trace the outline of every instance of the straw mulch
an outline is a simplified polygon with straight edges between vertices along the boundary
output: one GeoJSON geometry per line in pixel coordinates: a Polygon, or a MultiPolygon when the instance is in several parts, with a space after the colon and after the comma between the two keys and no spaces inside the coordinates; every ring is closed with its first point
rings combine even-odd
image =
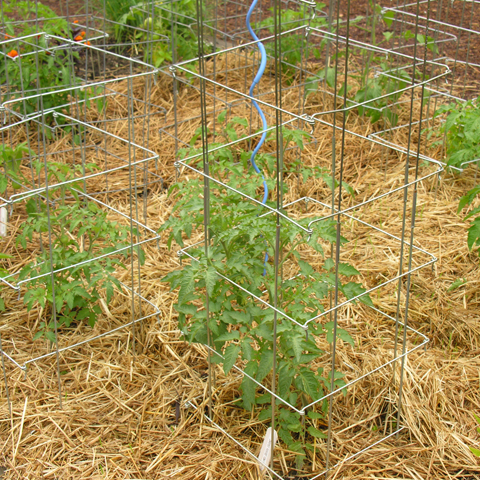
{"type": "MultiPolygon", "coordinates": [[[[153,317],[143,323],[60,354],[62,388],[60,409],[55,360],[51,358],[30,365],[27,376],[5,364],[12,410],[10,416],[4,384],[0,382],[0,466],[7,467],[2,479],[171,479],[187,480],[258,479],[256,464],[240,448],[203,418],[208,368],[205,348],[183,342],[176,325],[175,296],[160,279],[179,265],[178,257],[161,242],[158,249],[153,243],[145,247],[147,259],[141,271],[142,294],[161,310],[159,322],[153,317]],[[187,401],[198,406],[197,410],[185,407],[187,401]]],[[[431,339],[425,349],[418,350],[407,358],[403,388],[403,430],[397,438],[391,438],[334,471],[331,478],[358,479],[480,479],[480,462],[470,453],[468,445],[477,446],[480,440],[473,414],[480,414],[480,300],[478,256],[468,251],[466,243],[467,224],[456,213],[459,197],[475,183],[472,171],[460,176],[431,177],[418,185],[415,243],[435,255],[439,262],[412,275],[408,324],[431,339]],[[465,277],[467,283],[454,291],[447,291],[454,280],[465,277]]],[[[336,398],[333,411],[334,447],[331,460],[335,463],[352,455],[390,433],[383,423],[395,410],[399,379],[388,366],[336,398]]],[[[355,350],[340,345],[338,363],[349,379],[367,373],[391,358],[394,338],[394,325],[366,307],[346,307],[340,314],[341,327],[351,330],[357,343],[355,350]]],[[[345,178],[357,191],[355,200],[345,196],[345,205],[359,202],[403,182],[404,158],[386,161],[381,149],[369,150],[365,141],[352,136],[346,139],[345,178]]],[[[233,406],[241,378],[235,371],[225,378],[220,367],[216,366],[213,399],[215,421],[246,447],[256,453],[266,427],[253,416],[233,406]]],[[[396,271],[397,265],[388,254],[399,247],[373,235],[370,240],[345,249],[344,257],[361,271],[363,282],[370,286],[396,271]]],[[[403,205],[401,192],[358,210],[359,218],[398,234],[403,205]]],[[[2,339],[8,343],[9,335],[17,339],[16,349],[22,352],[32,337],[29,323],[39,312],[29,312],[11,298],[11,307],[2,323],[2,339]]],[[[148,147],[159,153],[158,172],[168,186],[174,179],[173,139],[152,133],[148,147]]],[[[153,189],[147,197],[148,227],[157,229],[168,217],[173,203],[163,190],[153,189]]],[[[97,328],[129,322],[130,304],[118,295],[106,309],[97,328]]],[[[317,142],[307,145],[303,158],[306,164],[322,161],[327,165],[332,151],[325,132],[317,127],[317,142]]],[[[291,200],[305,194],[319,199],[328,198],[328,188],[319,181],[302,183],[291,177],[291,200]]],[[[376,305],[391,316],[396,312],[396,292],[393,283],[372,298],[376,305]]],[[[166,78],[152,89],[152,101],[171,112],[172,99],[166,78]]],[[[183,119],[199,114],[197,94],[182,86],[179,94],[184,106],[183,119]]],[[[278,450],[278,469],[288,478],[293,456],[281,444],[278,450]]],[[[318,441],[311,471],[321,471],[325,456],[322,442],[318,441]]],[[[199,124],[198,120],[183,123],[178,134],[187,142],[199,124]]],[[[366,121],[351,114],[348,121],[363,133],[371,130],[366,121]]],[[[151,118],[151,132],[156,132],[166,121],[161,118],[151,118]]],[[[419,342],[418,335],[408,333],[409,349],[419,342]]],[[[351,234],[366,239],[369,232],[351,229],[351,234]]],[[[122,197],[112,197],[117,208],[122,206],[122,197]]],[[[119,122],[112,124],[116,134],[121,131],[119,122]]],[[[44,351],[45,346],[40,340],[37,351],[44,351]]]]}

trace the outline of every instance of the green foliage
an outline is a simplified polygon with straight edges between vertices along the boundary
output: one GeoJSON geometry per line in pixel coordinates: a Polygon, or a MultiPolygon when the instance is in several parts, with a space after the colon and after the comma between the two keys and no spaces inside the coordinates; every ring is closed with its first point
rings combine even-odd
{"type": "MultiPolygon", "coordinates": [[[[404,69],[390,66],[383,57],[374,54],[373,51],[368,51],[360,74],[351,74],[350,78],[356,80],[360,85],[353,98],[356,103],[369,103],[358,107],[358,113],[369,117],[373,124],[381,120],[387,121],[392,127],[398,123],[398,116],[390,106],[399,100],[403,92],[397,93],[411,84],[411,77],[404,69]]],[[[384,11],[381,6],[369,1],[373,14],[367,18],[367,27],[359,26],[366,18],[359,16],[349,21],[351,25],[366,31],[370,36],[371,45],[378,46],[397,37],[394,31],[383,32],[383,38],[378,42],[376,35],[376,27],[382,20],[387,28],[391,28],[394,18],[394,11],[384,11]]],[[[331,88],[335,88],[335,66],[330,66],[320,70],[319,75],[331,88]]],[[[432,37],[426,37],[417,33],[416,42],[421,45],[427,44],[427,48],[436,53],[437,47],[432,37]]],[[[402,44],[415,36],[411,30],[407,30],[399,40],[402,44]]],[[[345,96],[345,82],[338,91],[339,96],[345,96]]],[[[348,80],[347,96],[355,83],[348,80]]],[[[317,91],[315,86],[309,85],[307,94],[317,91]]],[[[347,101],[347,106],[351,105],[351,95],[347,101]]],[[[415,75],[419,76],[420,72],[416,70],[415,75]]],[[[359,54],[365,54],[363,49],[359,54]]],[[[339,56],[345,53],[340,51],[339,56]]]]}
{"type": "MultiPolygon", "coordinates": [[[[39,34],[30,38],[26,43],[15,40],[16,36],[23,36],[35,33],[37,28],[34,22],[22,22],[20,27],[14,25],[12,21],[6,20],[6,31],[13,40],[3,45],[4,60],[0,64],[0,84],[8,85],[9,88],[2,92],[1,102],[35,95],[39,93],[43,94],[41,98],[36,97],[27,99],[14,104],[14,108],[23,115],[29,115],[41,110],[45,111],[50,110],[62,111],[68,114],[70,110],[70,98],[74,92],[71,88],[83,83],[82,79],[77,77],[75,73],[75,61],[79,59],[79,52],[68,49],[62,49],[52,48],[52,43],[48,44],[45,34],[39,34]],[[11,57],[7,54],[13,51],[18,52],[17,56],[11,57]]],[[[4,9],[4,13],[17,12],[18,7],[27,19],[31,16],[35,17],[36,8],[45,18],[50,19],[44,22],[41,31],[47,34],[71,38],[71,31],[66,21],[58,18],[56,14],[49,8],[37,2],[9,2],[4,9]]],[[[80,100],[87,99],[95,92],[75,90],[75,96],[80,100]]],[[[53,116],[49,113],[44,120],[48,124],[53,124],[53,116]]]]}
{"type": "MultiPolygon", "coordinates": [[[[10,89],[1,100],[5,101],[24,97],[29,90],[30,96],[39,92],[43,94],[41,101],[37,98],[30,98],[14,104],[14,108],[20,113],[24,115],[35,113],[41,108],[45,110],[65,111],[68,115],[70,109],[69,102],[70,95],[74,92],[69,87],[82,84],[82,80],[74,75],[74,58],[78,58],[78,52],[63,53],[58,51],[56,55],[48,55],[49,51],[41,48],[46,48],[44,36],[37,39],[40,48],[36,55],[21,55],[14,60],[9,59],[0,65],[0,82],[8,84],[10,89]]],[[[80,100],[85,98],[90,94],[79,91],[76,94],[80,100]]],[[[52,115],[47,115],[46,122],[52,124],[53,120],[52,115]]]]}
{"type": "Polygon", "coordinates": [[[6,191],[10,180],[12,188],[17,189],[21,188],[21,184],[19,183],[22,179],[20,168],[23,156],[29,153],[29,150],[25,143],[22,143],[13,148],[6,145],[0,145],[0,194],[2,194],[6,191]]]}
{"type": "MultiPolygon", "coordinates": [[[[122,287],[114,275],[116,267],[124,267],[118,258],[106,257],[102,261],[90,262],[94,258],[130,246],[130,228],[107,219],[107,212],[103,210],[94,202],[84,200],[78,195],[82,185],[74,182],[49,189],[49,205],[41,198],[31,199],[27,202],[27,212],[28,216],[16,241],[24,249],[40,235],[45,246],[51,241],[51,248],[44,247],[36,257],[36,261],[28,263],[19,273],[19,280],[30,279],[24,301],[29,311],[38,304],[52,315],[52,320],[41,322],[39,331],[35,334],[34,339],[44,336],[51,341],[55,340],[54,333],[53,306],[57,315],[57,325],[69,327],[73,323],[85,321],[93,327],[100,312],[99,300],[104,297],[109,303],[116,289],[122,287]],[[51,275],[52,270],[62,270],[51,275]]],[[[75,170],[68,165],[51,162],[48,166],[46,172],[50,182],[65,182],[74,179],[75,170]]],[[[44,168],[44,164],[35,160],[34,165],[39,176],[44,168]]],[[[85,166],[90,171],[96,168],[93,163],[85,166]]],[[[143,252],[138,248],[137,253],[142,260],[143,252]]],[[[121,254],[126,257],[128,249],[121,254]]]]}
{"type": "Polygon", "coordinates": [[[434,131],[437,135],[446,135],[446,143],[447,165],[452,167],[463,168],[466,163],[480,158],[480,99],[477,99],[464,102],[458,102],[440,106],[435,113],[435,118],[446,113],[446,120],[441,126],[438,132],[434,131]]]}
{"type": "MultiPolygon", "coordinates": [[[[470,451],[477,457],[480,457],[480,450],[476,448],[469,446],[470,451]]],[[[480,425],[480,417],[474,414],[475,419],[478,425],[480,425]]],[[[480,433],[480,427],[477,427],[477,432],[480,433]]]]}
{"type": "MultiPolygon", "coordinates": [[[[480,98],[464,102],[451,103],[447,105],[441,105],[435,112],[435,118],[446,113],[446,118],[439,129],[431,128],[429,135],[446,136],[446,146],[447,166],[463,169],[469,163],[473,163],[480,158],[480,98]]],[[[472,209],[464,218],[464,220],[472,219],[468,231],[467,242],[469,250],[476,248],[480,256],[480,205],[472,209]]],[[[458,214],[466,207],[472,204],[480,194],[480,186],[477,185],[459,200],[458,214]]],[[[442,139],[436,143],[442,143],[442,139]]]]}
{"type": "MultiPolygon", "coordinates": [[[[464,220],[470,219],[475,216],[472,221],[468,230],[467,242],[469,250],[473,250],[476,246],[479,256],[480,254],[480,206],[477,206],[470,211],[465,217],[464,220]]],[[[462,197],[459,203],[458,213],[465,207],[472,204],[476,197],[480,195],[480,186],[476,186],[476,187],[469,191],[466,195],[462,197]]]]}
{"type": "Polygon", "coordinates": [[[119,41],[147,42],[152,46],[145,50],[145,61],[150,61],[157,69],[165,62],[172,62],[172,48],[175,48],[175,61],[188,60],[198,56],[198,47],[197,36],[194,30],[196,23],[196,0],[186,0],[155,2],[155,10],[152,14],[152,6],[147,2],[140,2],[133,0],[114,0],[120,4],[130,4],[128,11],[118,10],[124,12],[120,15],[116,15],[118,11],[110,12],[110,7],[107,11],[107,17],[120,23],[115,28],[115,38],[119,41]],[[127,25],[140,28],[134,33],[127,28],[127,25]],[[169,38],[168,42],[163,40],[164,37],[169,38]],[[171,42],[174,36],[174,47],[171,42]],[[151,58],[147,55],[151,54],[151,58]]]}
{"type": "Polygon", "coordinates": [[[128,26],[135,27],[141,27],[142,19],[139,11],[135,12],[135,7],[143,3],[138,0],[96,0],[97,8],[101,9],[105,8],[105,14],[107,18],[114,22],[115,22],[114,33],[116,41],[120,42],[133,40],[129,35],[129,31],[128,26]]]}
{"type": "MultiPolygon", "coordinates": [[[[273,340],[274,311],[255,301],[251,293],[273,305],[275,300],[275,272],[273,262],[275,256],[276,232],[275,215],[265,215],[262,208],[211,181],[209,231],[211,240],[207,259],[202,248],[197,247],[187,250],[196,260],[162,279],[178,290],[178,301],[176,305],[179,326],[185,338],[190,342],[208,343],[208,325],[211,347],[223,357],[223,369],[227,374],[241,358],[245,374],[241,386],[243,407],[248,410],[271,401],[268,394],[257,396],[259,387],[251,378],[258,382],[267,381],[271,375],[274,361],[273,340]],[[209,316],[205,308],[205,295],[209,294],[209,316]],[[242,288],[233,285],[222,277],[226,277],[242,288]],[[270,258],[265,263],[265,251],[270,258]]],[[[287,280],[279,278],[281,293],[278,299],[278,308],[302,325],[323,312],[329,295],[335,289],[335,263],[330,259],[315,268],[303,259],[298,249],[309,247],[322,257],[325,248],[330,248],[336,238],[336,223],[329,220],[317,224],[312,236],[282,221],[280,233],[280,267],[292,273],[287,280]]],[[[276,363],[278,394],[286,402],[300,407],[320,398],[330,389],[330,377],[314,361],[324,353],[315,340],[321,337],[333,342],[333,323],[309,322],[305,329],[286,318],[284,314],[277,314],[276,363]]],[[[183,248],[185,239],[202,230],[204,219],[203,180],[190,179],[173,185],[168,193],[176,200],[172,215],[160,230],[169,232],[168,247],[174,239],[183,248]]],[[[227,148],[213,151],[218,144],[210,144],[210,175],[245,193],[255,196],[261,191],[262,177],[254,173],[249,161],[251,153],[242,149],[227,148]]],[[[323,432],[315,427],[312,420],[306,432],[298,414],[293,412],[280,401],[279,406],[279,436],[296,454],[299,467],[306,453],[304,449],[313,443],[312,437],[322,438],[323,432]]],[[[349,280],[359,273],[349,264],[340,264],[339,269],[339,289],[348,299],[365,291],[360,285],[349,280]]],[[[225,112],[216,120],[224,126],[224,140],[241,139],[248,124],[244,119],[235,118],[225,124],[225,112]]],[[[258,164],[268,184],[274,190],[275,157],[265,153],[258,156],[258,164]]],[[[284,130],[284,139],[303,147],[303,139],[309,135],[305,132],[284,130]]],[[[338,338],[353,346],[353,340],[347,331],[337,328],[338,338]]],[[[181,151],[183,158],[199,152],[195,147],[198,135],[191,140],[192,149],[181,151]]],[[[335,389],[345,385],[342,373],[336,372],[335,389]]],[[[270,418],[269,408],[264,408],[259,416],[262,421],[270,418]]],[[[298,165],[286,166],[288,172],[296,172],[298,165]]],[[[297,220],[303,226],[308,225],[309,219],[297,220]]],[[[362,296],[362,302],[371,303],[369,296],[362,296]]],[[[319,169],[314,175],[321,177],[326,173],[319,169]]],[[[266,202],[275,207],[275,202],[266,202]]],[[[222,361],[218,355],[215,361],[222,361]]]]}
{"type": "Polygon", "coordinates": [[[29,35],[42,32],[51,35],[70,38],[70,29],[67,21],[61,18],[49,7],[37,1],[24,1],[8,0],[2,3],[2,7],[3,15],[2,22],[5,26],[5,31],[7,35],[13,37],[29,35]],[[38,18],[43,20],[39,23],[32,21],[38,18]],[[22,19],[22,22],[15,21],[14,17],[22,19]]]}
{"type": "Polygon", "coordinates": [[[449,292],[453,291],[466,284],[467,282],[468,281],[464,278],[459,278],[461,279],[456,279],[447,290],[447,292],[449,292]]]}
{"type": "Polygon", "coordinates": [[[388,64],[382,63],[380,66],[380,70],[372,79],[365,72],[362,83],[364,85],[359,89],[355,95],[354,100],[359,103],[371,100],[373,100],[365,105],[357,107],[359,114],[369,116],[372,124],[384,118],[393,126],[397,125],[398,116],[388,105],[396,102],[400,98],[401,94],[396,92],[408,86],[411,81],[408,73],[403,70],[399,69],[395,71],[390,70],[388,64]],[[386,95],[384,98],[378,98],[386,95]]]}
{"type": "MultiPolygon", "coordinates": [[[[288,81],[293,79],[297,70],[297,66],[302,62],[302,56],[306,58],[306,50],[309,44],[304,32],[301,29],[299,32],[283,35],[280,42],[281,50],[282,71],[288,81]]],[[[306,24],[305,14],[302,10],[298,11],[286,9],[281,11],[281,29],[282,33],[306,24]]],[[[272,16],[258,23],[258,28],[267,28],[272,35],[274,31],[275,18],[272,16]]],[[[327,21],[322,17],[315,17],[310,23],[310,27],[316,27],[320,28],[325,26],[327,21]]],[[[265,44],[265,48],[268,56],[275,58],[275,43],[271,41],[265,44]]],[[[321,53],[321,49],[314,47],[310,47],[311,51],[316,58],[320,58],[321,53]]],[[[322,3],[317,3],[317,8],[321,9],[326,5],[322,3]]],[[[269,10],[273,11],[273,7],[269,10]]]]}
{"type": "MultiPolygon", "coordinates": [[[[368,116],[373,124],[382,119],[387,121],[392,127],[398,123],[398,116],[390,106],[399,100],[403,92],[397,93],[411,84],[411,77],[407,71],[402,68],[392,67],[380,58],[369,52],[363,71],[360,76],[352,75],[352,78],[359,78],[361,87],[356,93],[354,98],[355,102],[362,103],[369,100],[373,100],[363,106],[358,107],[359,114],[368,116]],[[373,70],[375,74],[372,79],[369,72],[373,70]]],[[[421,34],[415,35],[408,29],[398,41],[404,42],[415,37],[417,44],[426,45],[428,49],[436,53],[438,49],[432,37],[426,37],[421,34]]],[[[383,20],[386,26],[390,27],[393,21],[392,11],[382,12],[380,6],[377,4],[377,15],[373,16],[373,25],[371,31],[373,45],[377,45],[375,33],[375,26],[379,19],[383,20]]],[[[378,44],[392,40],[395,36],[395,32],[383,32],[383,38],[378,44]]],[[[421,73],[416,70],[413,74],[418,77],[421,73]]]]}

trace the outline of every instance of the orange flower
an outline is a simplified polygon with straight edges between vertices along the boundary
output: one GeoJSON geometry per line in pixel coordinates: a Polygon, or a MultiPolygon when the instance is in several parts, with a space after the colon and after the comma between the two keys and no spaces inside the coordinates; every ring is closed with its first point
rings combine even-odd
{"type": "Polygon", "coordinates": [[[73,39],[78,42],[83,40],[83,37],[80,35],[78,35],[73,39]]]}
{"type": "Polygon", "coordinates": [[[11,35],[5,34],[4,36],[5,40],[9,39],[10,38],[14,38],[10,36],[11,35]]]}
{"type": "Polygon", "coordinates": [[[86,34],[86,32],[85,31],[81,31],[79,35],[81,35],[83,38],[86,34]]]}
{"type": "Polygon", "coordinates": [[[8,56],[12,58],[16,58],[19,55],[17,51],[16,50],[12,50],[6,54],[8,55],[8,56]]]}
{"type": "Polygon", "coordinates": [[[91,42],[90,41],[86,41],[85,44],[86,45],[90,46],[91,44],[91,42]]]}
{"type": "Polygon", "coordinates": [[[73,23],[77,24],[78,22],[78,20],[74,20],[73,23]]]}

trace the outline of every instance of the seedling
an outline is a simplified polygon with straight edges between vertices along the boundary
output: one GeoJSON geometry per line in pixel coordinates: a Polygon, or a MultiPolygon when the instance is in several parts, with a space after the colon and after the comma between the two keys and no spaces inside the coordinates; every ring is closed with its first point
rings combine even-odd
{"type": "MultiPolygon", "coordinates": [[[[56,315],[58,328],[85,321],[93,328],[101,311],[99,303],[103,297],[109,303],[112,299],[116,289],[121,289],[121,284],[114,275],[116,269],[125,267],[118,256],[110,256],[94,262],[90,260],[129,246],[130,228],[109,219],[106,211],[101,209],[95,202],[83,200],[81,193],[81,183],[67,183],[49,190],[49,204],[44,199],[32,198],[27,202],[26,207],[28,217],[15,242],[25,248],[39,236],[45,239],[48,234],[52,248],[42,248],[35,261],[29,263],[20,270],[19,280],[28,280],[28,290],[23,299],[29,311],[38,304],[50,315],[50,320],[42,321],[34,339],[44,337],[54,342],[54,311],[56,315]]],[[[75,170],[68,165],[51,162],[46,168],[49,181],[66,182],[74,177],[75,170]]],[[[38,176],[45,167],[43,163],[35,161],[34,166],[38,176]]],[[[144,252],[137,247],[137,252],[140,262],[144,261],[144,252]]],[[[95,164],[88,164],[85,169],[91,171],[97,168],[95,164]]],[[[121,255],[126,257],[130,249],[125,249],[121,255]]],[[[135,229],[132,235],[139,235],[135,229]]]]}

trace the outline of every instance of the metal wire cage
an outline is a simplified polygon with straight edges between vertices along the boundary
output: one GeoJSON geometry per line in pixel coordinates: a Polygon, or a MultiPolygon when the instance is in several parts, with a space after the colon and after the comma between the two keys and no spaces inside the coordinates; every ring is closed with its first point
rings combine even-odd
{"type": "MultiPolygon", "coordinates": [[[[23,317],[18,318],[20,328],[16,328],[6,315],[2,321],[3,340],[2,353],[17,366],[25,370],[28,364],[53,355],[77,346],[159,314],[158,308],[142,296],[139,269],[142,263],[143,249],[160,238],[157,232],[148,227],[146,213],[140,206],[155,189],[161,191],[163,183],[157,172],[157,155],[145,148],[70,117],[55,112],[54,118],[60,122],[53,132],[64,148],[60,148],[45,132],[35,139],[29,138],[29,122],[24,120],[2,128],[3,148],[18,152],[18,145],[8,143],[9,133],[13,130],[16,137],[23,134],[28,139],[15,159],[15,165],[3,164],[8,182],[3,208],[9,209],[4,232],[16,239],[18,256],[8,257],[4,262],[9,274],[2,277],[3,293],[11,289],[10,299],[19,311],[36,294],[51,300],[46,304],[42,299],[44,332],[50,332],[42,353],[37,342],[32,342],[38,328],[38,322],[25,322],[23,317]],[[114,273],[125,269],[131,272],[119,280],[93,282],[100,295],[96,309],[100,317],[94,330],[82,326],[80,320],[88,321],[88,316],[74,314],[76,327],[58,334],[59,326],[70,327],[71,321],[60,311],[68,304],[67,311],[75,312],[75,292],[82,292],[87,298],[91,296],[91,277],[105,272],[114,273]],[[132,320],[122,325],[110,313],[108,305],[130,297],[133,307],[132,320]],[[37,260],[29,261],[22,252],[27,246],[37,252],[37,260]],[[70,280],[69,294],[63,290],[66,277],[70,280]]],[[[42,113],[35,119],[42,124],[42,113]]]]}
{"type": "MultiPolygon", "coordinates": [[[[205,397],[189,401],[186,406],[203,411],[206,418],[258,461],[261,470],[277,478],[286,478],[290,470],[274,449],[277,431],[290,450],[297,449],[297,474],[309,472],[308,479],[326,476],[332,469],[402,430],[402,391],[405,357],[427,343],[427,338],[407,325],[412,274],[436,261],[435,257],[413,243],[418,183],[443,171],[442,164],[421,151],[422,136],[412,125],[425,119],[424,101],[426,88],[451,72],[436,59],[424,26],[398,23],[404,32],[413,27],[413,36],[395,48],[382,48],[355,37],[348,22],[332,21],[334,10],[322,26],[311,26],[312,13],[303,25],[283,29],[281,12],[275,8],[271,35],[216,52],[208,51],[208,28],[203,28],[203,10],[198,9],[199,59],[184,61],[164,70],[178,90],[198,92],[198,115],[184,119],[176,115],[161,132],[175,138],[177,149],[176,166],[186,196],[190,196],[189,183],[203,185],[203,237],[177,253],[191,265],[214,265],[212,271],[232,306],[220,312],[213,288],[203,290],[203,307],[191,309],[179,303],[180,327],[187,339],[205,343],[209,369],[205,397]],[[340,419],[343,398],[338,393],[363,388],[383,369],[389,369],[393,378],[386,385],[385,417],[370,423],[358,418],[340,419]],[[299,196],[301,182],[289,169],[302,147],[288,152],[289,133],[302,131],[317,151],[316,165],[331,182],[315,196],[299,196]],[[363,360],[348,347],[349,333],[361,343],[349,318],[363,318],[365,307],[372,308],[380,326],[378,341],[391,345],[390,355],[381,365],[368,365],[367,352],[363,360]],[[377,165],[376,158],[400,172],[397,185],[379,185],[375,192],[357,200],[344,182],[347,170],[363,163],[377,165]],[[375,116],[390,128],[402,120],[395,116],[401,105],[422,105],[416,111],[411,106],[407,147],[386,141],[382,136],[357,130],[358,116],[375,116]],[[223,239],[227,244],[234,230],[244,235],[256,226],[259,257],[237,271],[218,252],[223,239]],[[216,382],[218,362],[230,373],[220,380],[243,391],[242,406],[256,405],[262,427],[255,421],[255,440],[240,442],[231,432],[250,424],[233,398],[220,401],[221,389],[216,382]],[[216,219],[221,205],[249,205],[246,223],[225,220],[223,231],[216,219]],[[353,456],[342,457],[341,445],[362,428],[376,432],[353,456]],[[372,266],[368,257],[374,251],[377,259],[384,255],[392,259],[390,272],[382,271],[381,279],[371,283],[372,266]],[[353,261],[362,286],[354,295],[347,290],[342,271],[348,261],[353,261]],[[392,201],[405,203],[401,220],[392,226],[380,212],[392,201]],[[232,180],[237,170],[248,171],[247,151],[252,153],[251,184],[232,180]],[[363,211],[378,208],[377,224],[362,221],[363,211]],[[286,245],[302,245],[293,260],[284,261],[286,245]],[[254,159],[261,146],[269,160],[262,157],[260,169],[255,168],[254,159]],[[320,391],[306,380],[324,374],[320,391]],[[236,318],[225,334],[221,316],[236,318]],[[354,159],[346,153],[356,141],[360,152],[354,159]],[[203,328],[193,331],[193,318],[205,318],[203,328]],[[289,356],[297,357],[296,369],[288,374],[289,356]],[[250,279],[263,268],[261,287],[250,279]],[[222,424],[223,418],[239,418],[233,427],[222,424]],[[291,390],[293,384],[307,392],[300,397],[291,390]],[[251,315],[254,321],[250,328],[240,318],[251,315]],[[298,459],[308,459],[311,463],[305,471],[298,459]],[[253,345],[253,352],[245,353],[244,344],[253,345]],[[388,89],[382,90],[382,79],[388,79],[388,89]],[[375,81],[375,95],[367,89],[375,81]],[[298,55],[292,60],[287,57],[290,51],[298,55]],[[263,181],[266,196],[260,200],[263,181]],[[322,267],[331,273],[319,276],[322,267]],[[254,354],[262,346],[262,357],[254,354]],[[390,296],[397,289],[396,301],[390,296]],[[314,268],[304,266],[307,259],[314,268]]],[[[354,190],[358,193],[363,189],[358,182],[354,190]]]]}

